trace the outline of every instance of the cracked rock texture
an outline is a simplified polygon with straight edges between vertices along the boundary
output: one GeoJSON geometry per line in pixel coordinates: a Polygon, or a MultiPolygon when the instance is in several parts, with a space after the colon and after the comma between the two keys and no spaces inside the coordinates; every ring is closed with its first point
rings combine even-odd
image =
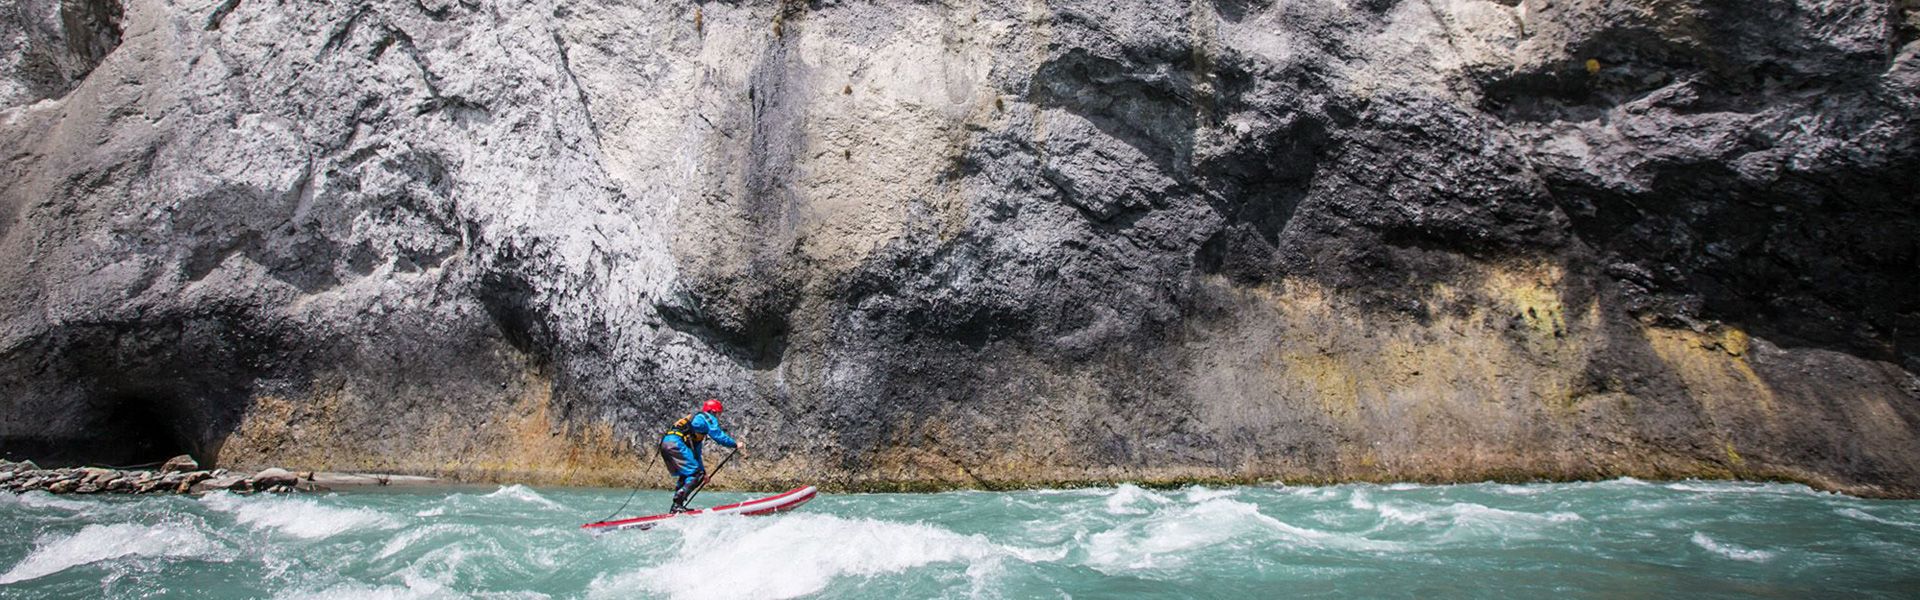
{"type": "Polygon", "coordinates": [[[206,464],[406,472],[482,480],[665,484],[651,449],[660,428],[708,395],[728,400],[727,421],[754,451],[723,484],[769,487],[795,482],[864,489],[1031,485],[1122,480],[1455,480],[1687,476],[1781,478],[1871,495],[1920,495],[1920,2],[1909,0],[1483,0],[774,2],[415,0],[0,0],[0,453],[43,462],[138,462],[189,452],[206,464]]]}

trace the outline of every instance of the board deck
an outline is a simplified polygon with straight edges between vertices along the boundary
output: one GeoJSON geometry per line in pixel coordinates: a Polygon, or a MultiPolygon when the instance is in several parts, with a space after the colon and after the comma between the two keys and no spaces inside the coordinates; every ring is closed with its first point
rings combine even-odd
{"type": "Polygon", "coordinates": [[[598,522],[582,525],[582,529],[597,532],[625,529],[648,529],[668,519],[704,515],[734,514],[752,516],[771,514],[791,510],[813,499],[818,494],[815,486],[803,486],[777,495],[680,513],[672,513],[598,522]]]}

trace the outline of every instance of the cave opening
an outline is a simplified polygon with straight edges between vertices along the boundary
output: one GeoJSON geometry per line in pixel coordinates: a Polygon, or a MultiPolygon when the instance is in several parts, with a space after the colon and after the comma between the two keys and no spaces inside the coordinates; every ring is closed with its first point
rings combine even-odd
{"type": "Polygon", "coordinates": [[[185,434],[188,428],[179,412],[169,408],[173,403],[161,398],[143,395],[116,396],[104,404],[106,409],[96,421],[92,443],[81,445],[67,463],[126,467],[158,464],[181,454],[191,455],[202,464],[211,464],[209,458],[196,451],[196,445],[185,434]]]}

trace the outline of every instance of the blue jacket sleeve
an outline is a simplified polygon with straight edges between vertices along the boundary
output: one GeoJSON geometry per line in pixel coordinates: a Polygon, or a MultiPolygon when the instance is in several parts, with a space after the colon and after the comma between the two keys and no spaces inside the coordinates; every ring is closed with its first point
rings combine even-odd
{"type": "Polygon", "coordinates": [[[717,420],[710,413],[699,413],[691,423],[690,427],[712,438],[715,442],[730,448],[736,448],[738,443],[722,429],[717,420]]]}

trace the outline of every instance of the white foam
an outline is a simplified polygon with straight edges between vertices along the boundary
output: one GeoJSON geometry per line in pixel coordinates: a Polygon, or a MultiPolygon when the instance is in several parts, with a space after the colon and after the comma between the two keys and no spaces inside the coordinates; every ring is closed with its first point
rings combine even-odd
{"type": "Polygon", "coordinates": [[[1920,529],[1920,523],[1903,521],[1880,517],[1856,508],[1846,508],[1836,511],[1840,515],[1858,520],[1913,529],[1920,529]]]}
{"type": "Polygon", "coordinates": [[[1163,505],[1172,502],[1164,496],[1131,484],[1122,484],[1114,489],[1104,502],[1108,513],[1120,515],[1135,514],[1144,514],[1150,511],[1153,505],[1163,505]]]}
{"type": "Polygon", "coordinates": [[[437,534],[461,530],[462,526],[439,524],[410,529],[388,540],[383,546],[380,552],[375,555],[375,559],[384,559],[399,553],[426,538],[437,534]]]}
{"type": "Polygon", "coordinates": [[[1551,486],[1538,484],[1530,485],[1498,484],[1489,484],[1488,490],[1497,494],[1513,496],[1534,496],[1552,490],[1551,486]]]}
{"type": "Polygon", "coordinates": [[[462,598],[437,584],[422,588],[407,586],[374,586],[351,582],[338,584],[318,590],[281,591],[274,596],[275,600],[424,600],[462,598]]]}
{"type": "Polygon", "coordinates": [[[528,591],[506,592],[489,592],[482,594],[463,594],[450,589],[443,583],[409,577],[402,585],[375,586],[356,582],[339,583],[319,590],[300,590],[279,592],[274,596],[275,600],[451,600],[477,597],[504,600],[516,599],[533,600],[545,600],[552,597],[546,594],[528,591]]]}
{"type": "Polygon", "coordinates": [[[77,512],[90,508],[91,504],[84,502],[61,498],[42,490],[33,490],[17,495],[7,494],[15,499],[20,505],[30,508],[49,508],[77,512]]]}
{"type": "Polygon", "coordinates": [[[1716,541],[1701,532],[1694,532],[1691,538],[1692,543],[1702,548],[1719,555],[1733,560],[1749,562],[1763,562],[1774,558],[1774,553],[1768,551],[1748,549],[1716,541]]]}
{"type": "Polygon", "coordinates": [[[1699,493],[1733,493],[1756,494],[1805,495],[1831,495],[1826,492],[1821,492],[1801,484],[1730,482],[1712,482],[1696,480],[1687,480],[1664,485],[1669,490],[1699,493]]]}
{"type": "Polygon", "coordinates": [[[983,577],[999,571],[979,563],[1010,559],[1026,561],[1057,560],[1066,552],[1030,550],[997,545],[978,535],[963,535],[935,526],[807,514],[792,514],[773,519],[724,516],[676,519],[647,535],[679,535],[677,549],[664,563],[630,572],[597,578],[589,587],[590,598],[623,598],[661,595],[676,598],[789,598],[820,592],[839,577],[889,574],[936,563],[967,563],[970,577],[983,577]]]}
{"type": "Polygon", "coordinates": [[[1412,524],[1444,519],[1454,522],[1525,523],[1564,523],[1584,520],[1578,513],[1566,512],[1532,513],[1500,509],[1472,503],[1454,503],[1443,507],[1418,504],[1383,503],[1377,507],[1382,517],[1396,522],[1412,524]]]}
{"type": "Polygon", "coordinates": [[[1115,574],[1141,570],[1176,569],[1192,561],[1196,550],[1243,538],[1285,542],[1297,545],[1378,551],[1397,551],[1405,548],[1402,544],[1367,539],[1358,535],[1335,533],[1299,527],[1262,514],[1255,505],[1233,500],[1217,499],[1190,506],[1175,507],[1091,536],[1086,545],[1088,565],[1100,571],[1115,574]]]}
{"type": "Polygon", "coordinates": [[[1281,491],[1290,496],[1303,498],[1313,501],[1322,501],[1337,500],[1342,493],[1340,488],[1334,487],[1284,487],[1281,491]]]}
{"type": "Polygon", "coordinates": [[[1474,503],[1457,502],[1446,505],[1437,505],[1409,502],[1368,502],[1362,497],[1351,507],[1357,510],[1372,510],[1380,516],[1380,522],[1360,535],[1368,535],[1394,528],[1414,528],[1427,536],[1426,541],[1439,542],[1458,542],[1485,538],[1506,539],[1522,539],[1537,538],[1545,534],[1547,528],[1561,524],[1585,521],[1581,515],[1571,512],[1526,512],[1496,508],[1474,503]]]}
{"type": "Polygon", "coordinates": [[[1349,498],[1349,507],[1355,510],[1367,511],[1376,509],[1376,505],[1371,501],[1365,490],[1356,488],[1349,498]]]}
{"type": "Polygon", "coordinates": [[[43,536],[36,543],[36,548],[22,561],[0,577],[0,585],[35,579],[75,567],[128,556],[155,557],[207,557],[219,553],[225,548],[190,526],[171,524],[149,525],[123,524],[88,525],[74,534],[63,536],[43,536]]]}
{"type": "Polygon", "coordinates": [[[308,539],[324,539],[344,532],[374,528],[391,528],[399,525],[393,519],[381,513],[370,510],[325,506],[312,499],[263,496],[244,497],[225,492],[218,492],[202,497],[201,503],[211,509],[234,515],[237,521],[257,529],[268,529],[296,537],[308,539]]]}
{"type": "Polygon", "coordinates": [[[554,509],[563,508],[560,504],[541,495],[526,486],[518,484],[504,486],[481,498],[490,499],[509,500],[537,505],[543,508],[554,509]]]}
{"type": "Polygon", "coordinates": [[[1189,503],[1199,503],[1211,500],[1234,497],[1238,491],[1234,489],[1212,489],[1201,486],[1194,486],[1185,491],[1185,501],[1189,503]]]}

